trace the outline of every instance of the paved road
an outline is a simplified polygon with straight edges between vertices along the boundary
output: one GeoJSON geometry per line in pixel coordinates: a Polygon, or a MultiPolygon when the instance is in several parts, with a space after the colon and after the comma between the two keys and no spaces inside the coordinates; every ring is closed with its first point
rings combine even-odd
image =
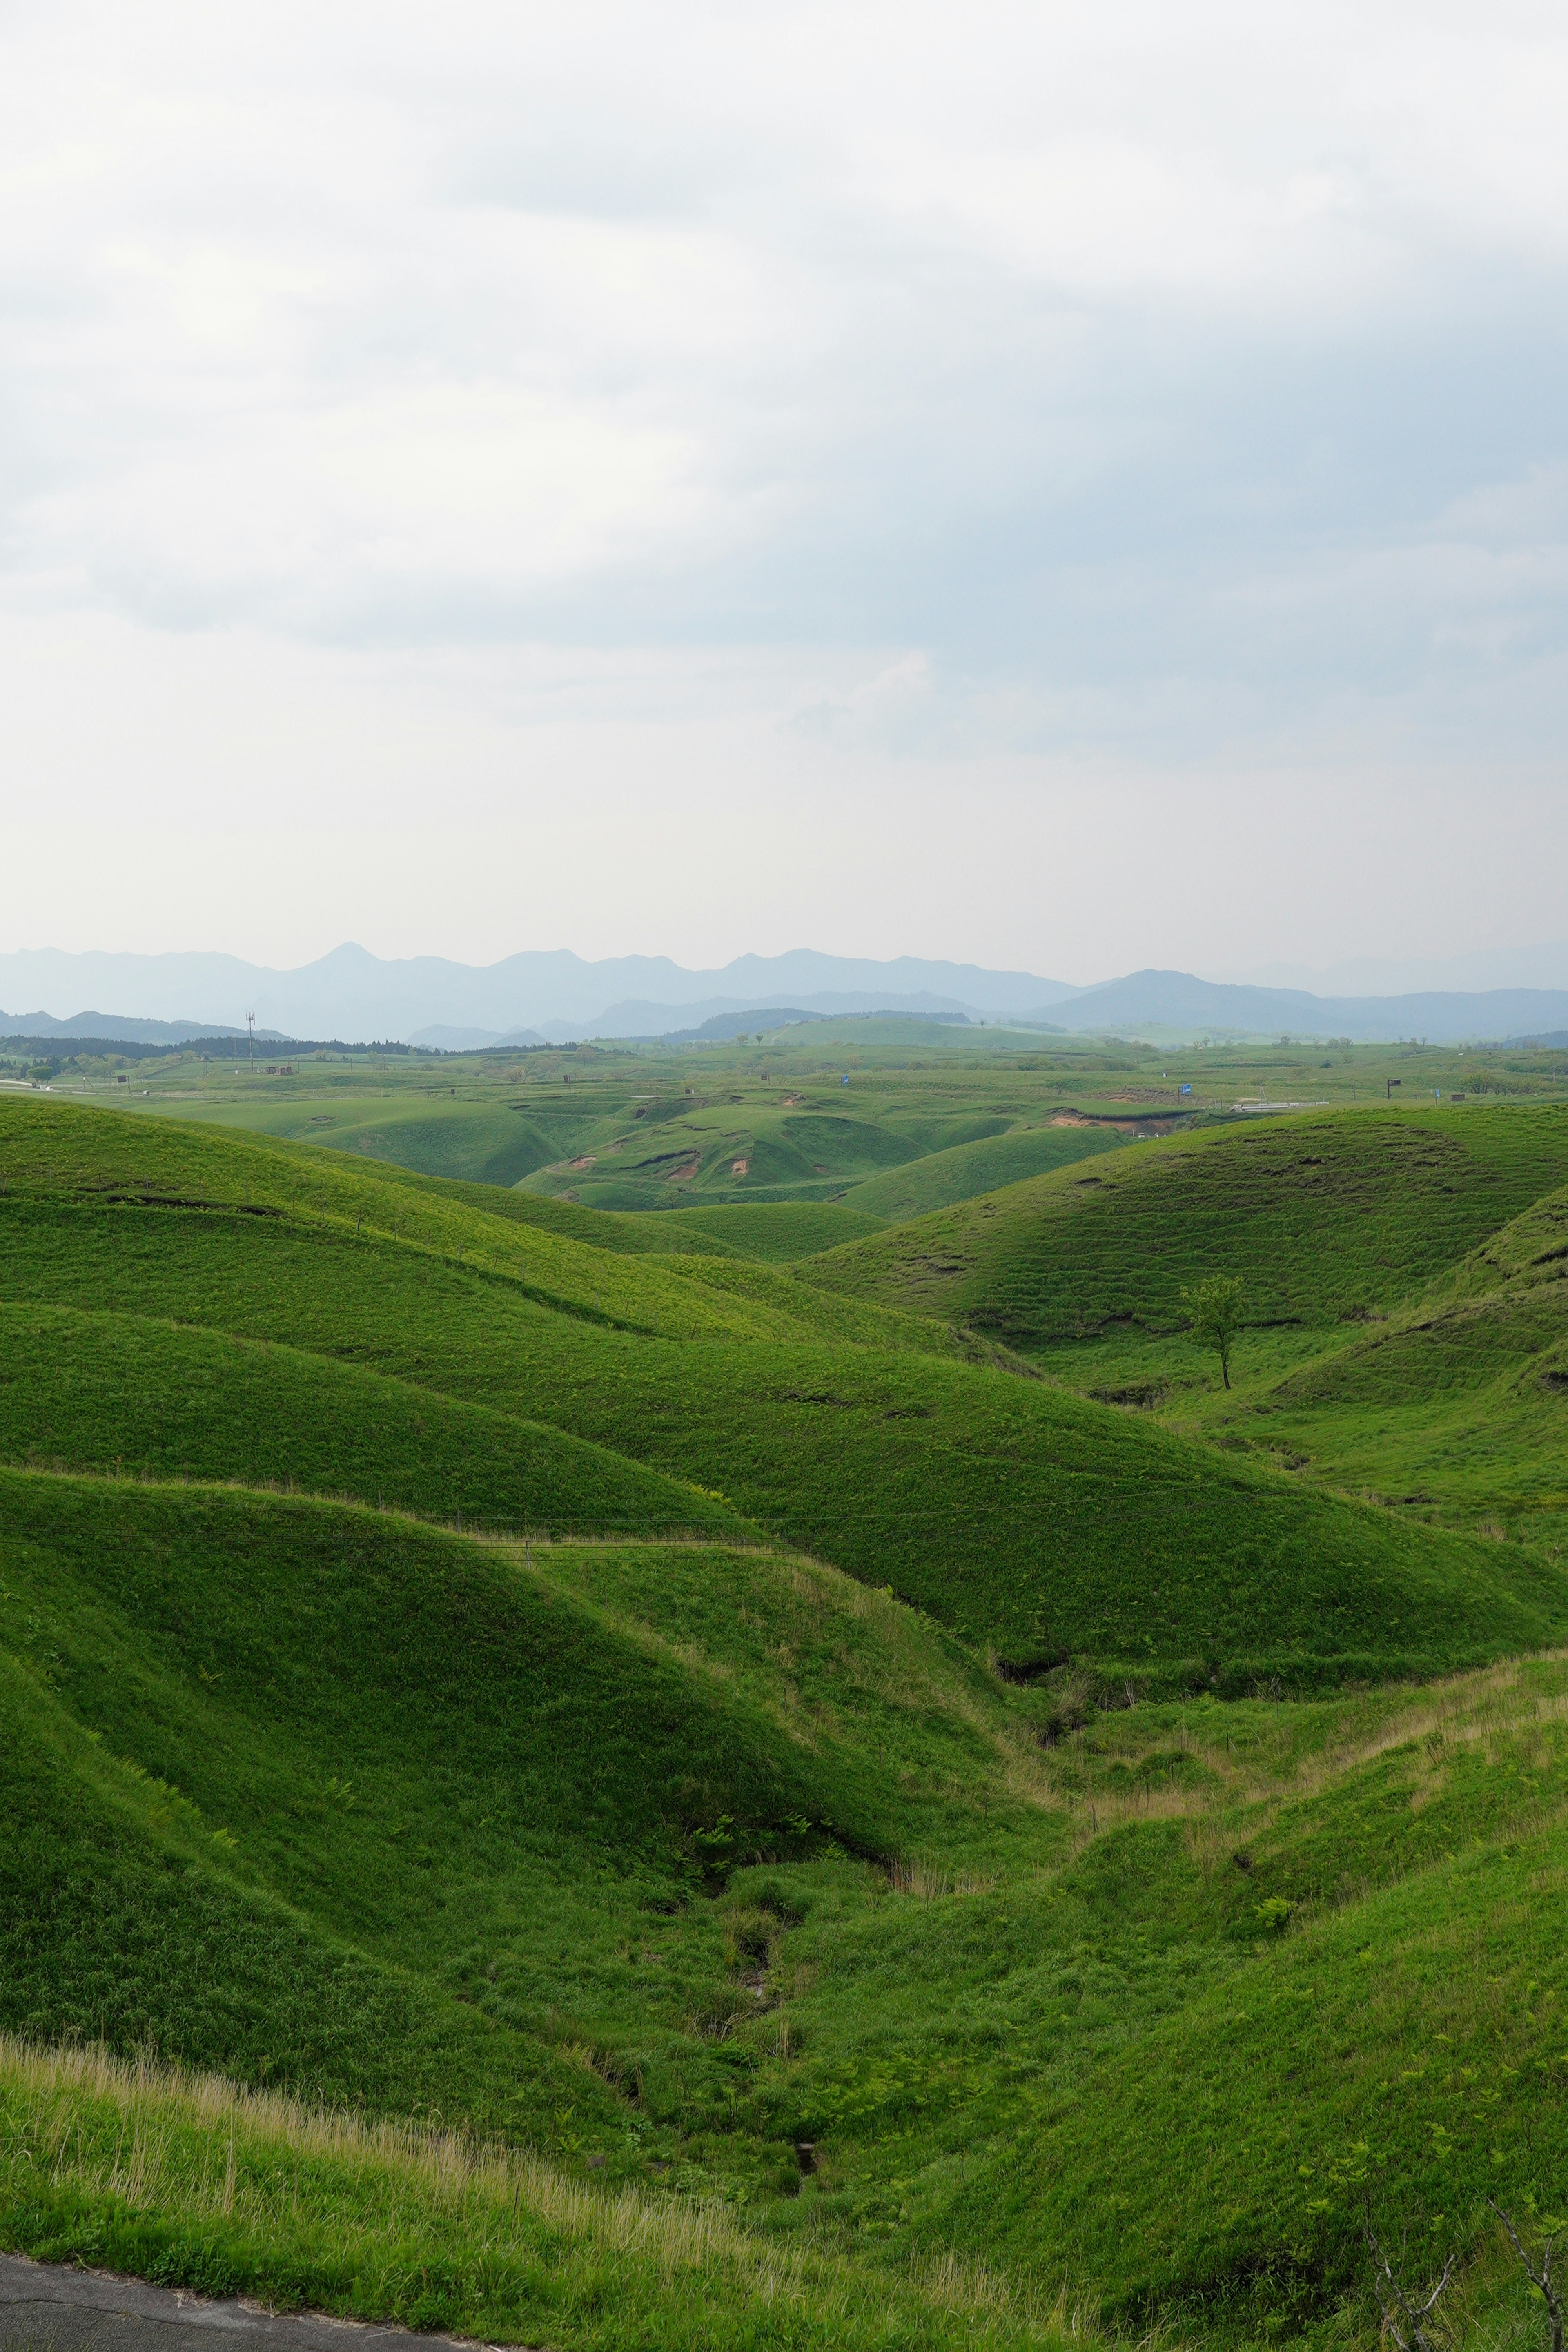
{"type": "Polygon", "coordinates": [[[19,2257],[0,2255],[0,2352],[401,2352],[448,2344],[452,2339],[415,2336],[406,2330],[338,2321],[319,2315],[281,2316],[238,2301],[211,2301],[183,2292],[67,2266],[40,2264],[19,2257]]]}

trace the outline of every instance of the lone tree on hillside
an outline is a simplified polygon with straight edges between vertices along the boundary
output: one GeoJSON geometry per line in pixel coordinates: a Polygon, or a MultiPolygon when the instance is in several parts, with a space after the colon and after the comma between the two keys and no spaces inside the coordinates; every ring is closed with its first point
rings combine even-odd
{"type": "Polygon", "coordinates": [[[1195,1336],[1215,1349],[1220,1358],[1224,1388],[1230,1389],[1228,1370],[1231,1351],[1240,1321],[1240,1301],[1244,1286],[1239,1278],[1215,1275],[1206,1278],[1193,1289],[1183,1288],[1181,1296],[1190,1313],[1190,1327],[1195,1336]]]}

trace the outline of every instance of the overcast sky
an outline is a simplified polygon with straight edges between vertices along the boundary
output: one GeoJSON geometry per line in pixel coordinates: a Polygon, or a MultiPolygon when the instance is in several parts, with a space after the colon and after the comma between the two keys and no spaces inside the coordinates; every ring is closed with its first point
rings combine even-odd
{"type": "Polygon", "coordinates": [[[0,746],[5,780],[0,947],[213,948],[289,964],[353,937],[380,953],[662,952],[705,965],[747,950],[952,955],[1086,982],[1149,961],[1226,975],[1383,957],[1402,967],[1567,940],[1568,23],[1560,5],[75,5],[0,4],[0,746]]]}

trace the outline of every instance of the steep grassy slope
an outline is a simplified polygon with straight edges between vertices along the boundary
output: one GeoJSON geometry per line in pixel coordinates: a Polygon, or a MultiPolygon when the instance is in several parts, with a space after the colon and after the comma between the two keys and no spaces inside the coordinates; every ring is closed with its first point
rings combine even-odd
{"type": "Polygon", "coordinates": [[[1568,1193],[1558,1192],[1540,1202],[1414,1298],[1326,1354],[1250,1393],[1237,1426],[1268,1444],[1294,1450],[1320,1474],[1452,1518],[1483,1516],[1521,1533],[1558,1540],[1568,1523],[1568,1193]]]}
{"type": "MultiPolygon", "coordinates": [[[[182,1791],[103,1745],[104,1734],[74,1713],[53,1684],[65,1657],[57,1645],[63,1599],[40,1595],[16,1574],[16,1547],[7,1541],[0,1560],[0,1787],[8,1831],[0,1862],[0,2022],[34,2039],[100,2039],[118,2049],[159,2048],[250,2080],[289,2080],[316,2095],[398,2113],[460,2115],[511,2133],[574,2132],[599,2145],[615,2127],[614,2099],[543,2042],[452,2002],[440,1987],[359,1949],[234,1867],[232,1833],[208,1821],[182,1791]]],[[[93,1632],[79,1627],[73,1654],[93,1632]]]]}
{"type": "MultiPolygon", "coordinates": [[[[146,1312],[350,1362],[399,1382],[584,1438],[725,1498],[739,1511],[873,1584],[890,1584],[951,1628],[1021,1663],[1082,1654],[1111,1671],[1242,1685],[1260,1673],[1311,1683],[1340,1673],[1433,1669],[1553,1636],[1562,1603],[1556,1578],[1488,1544],[1433,1543],[1375,1512],[1340,1503],[1035,1381],[903,1349],[655,1339],[549,1304],[470,1264],[344,1225],[12,1193],[0,1202],[0,1280],[17,1305],[146,1312]]],[[[106,1383],[90,1393],[102,1420],[92,1459],[134,1454],[143,1415],[134,1391],[121,1385],[118,1435],[106,1383]]],[[[202,1389],[177,1390],[165,1408],[164,1458],[202,1460],[202,1389]]],[[[332,1480],[372,1499],[385,1490],[374,1455],[336,1448],[332,1480]]],[[[513,1524],[505,1476],[491,1464],[477,1480],[484,1507],[513,1524]]],[[[754,1270],[696,1259],[686,1265],[707,1281],[754,1270]]],[[[661,1264],[611,1259],[609,1266],[658,1277],[661,1264]]],[[[447,1491],[433,1461],[430,1493],[447,1491]]]]}
{"type": "Polygon", "coordinates": [[[927,1832],[1011,1844],[1026,1863],[1059,1844],[1059,1820],[1042,1808],[1026,1694],[1009,1694],[933,1629],[823,1567],[710,1547],[503,1548],[418,1528],[384,1514],[254,1494],[0,1472],[0,1799],[10,1831],[0,1863],[0,2022],[42,2034],[98,2033],[380,2106],[460,2114],[568,2150],[598,2145],[627,2178],[679,2154],[694,2187],[716,2179],[774,2191],[799,2179],[795,2156],[759,2116],[736,2141],[734,2097],[758,2059],[729,2040],[758,1995],[735,1979],[779,1934],[790,1903],[763,1888],[720,1908],[713,1893],[761,1847],[799,1866],[826,1842],[833,1869],[927,1832]]]}
{"type": "Polygon", "coordinates": [[[1113,1128],[1067,1124],[1036,1127],[934,1150],[917,1160],[857,1184],[845,1195],[844,1207],[891,1221],[905,1221],[1037,1177],[1119,1147],[1123,1139],[1113,1128]]]}
{"type": "Polygon", "coordinates": [[[103,2030],[121,2043],[150,2032],[163,2049],[395,2105],[462,2105],[538,2135],[554,2045],[595,2030],[605,2011],[648,2038],[650,2071],[689,2001],[723,1989],[716,1937],[699,1938],[684,1967],[630,1990],[615,1945],[649,1904],[679,1913],[710,1865],[761,1849],[806,1853],[826,1834],[872,1849],[895,1786],[872,1758],[794,1737],[773,1709],[518,1556],[373,1512],[226,1489],[180,1489],[0,1472],[0,1632],[14,1737],[3,1743],[5,2023],[53,2033],[103,2030]]]}
{"type": "Polygon", "coordinates": [[[1444,1284],[1434,1288],[1458,1298],[1499,1292],[1517,1284],[1528,1287],[1544,1279],[1558,1279],[1568,1258],[1568,1192],[1554,1192],[1537,1199],[1530,1208],[1493,1234],[1456,1267],[1444,1284]]]}
{"type": "MultiPolygon", "coordinates": [[[[1455,2315],[1467,2326],[1513,2325],[1520,2308],[1481,2201],[1548,2197],[1568,2155],[1556,2081],[1568,1979],[1542,1902],[1563,1879],[1563,1802],[1568,1797],[1568,1670],[1561,1660],[1489,1673],[1435,1691],[1372,1695],[1311,1706],[1137,1707],[1102,1717],[1026,1766],[1011,1793],[996,1700],[954,1675],[917,1626],[911,1647],[882,1653],[875,1595],[856,1620],[858,1675],[823,1643],[808,1671],[846,1725],[880,1691],[867,1738],[897,1727],[898,1776],[946,1823],[946,1853],[890,1874],[834,1853],[734,1872],[727,1894],[673,1917],[623,1913],[600,1969],[600,2066],[647,2086],[620,2107],[620,2132],[595,2131],[592,2114],[572,2112],[564,2143],[605,2147],[628,2179],[672,2158],[681,2186],[747,2185],[747,2214],[805,2261],[848,2246],[887,2263],[887,2291],[956,2243],[1048,2303],[1063,2283],[1140,2328],[1155,2314],[1186,2342],[1377,2341],[1359,2254],[1366,2189],[1375,2221],[1418,2275],[1464,2254],[1455,2315]],[[611,2008],[727,1933],[734,1979],[721,2042],[690,2034],[661,2072],[656,2032],[611,2008]],[[808,2138],[816,2170],[787,2180],[768,2152],[808,2138]],[[951,1747],[916,1761],[929,1712],[946,1713],[951,1747]],[[671,2105],[723,2128],[669,2136],[671,2105]]],[[[248,2237],[202,2199],[200,2163],[149,2170],[131,2200],[105,2196],[99,2159],[100,2117],[50,2134],[59,2111],[0,2053],[5,2133],[0,2226],[26,2243],[102,2259],[237,2264],[230,2279],[353,2294],[349,2273],[331,2273],[311,2231],[325,2219],[286,2161],[281,2200],[266,2194],[268,2174],[242,2158],[243,2193],[226,2210],[254,2219],[248,2237]]],[[[404,2192],[366,2182],[363,2226],[373,2233],[353,2270],[361,2314],[420,2311],[451,2325],[496,2308],[511,2273],[429,2211],[405,2213],[402,2264],[378,2268],[375,2210],[404,2192]],[[407,2282],[427,2263],[436,2300],[415,2304],[407,2282]]],[[[770,1623],[752,1628],[699,1577],[640,1588],[624,1553],[573,1558],[634,1612],[648,1590],[715,1666],[731,1656],[758,1701],[787,1680],[773,1639],[788,1628],[793,1597],[776,1586],[770,1623]]],[[[583,2305],[556,2309],[552,2336],[565,2345],[601,2341],[592,2331],[616,2301],[615,2274],[583,2305]]],[[[581,1909],[559,1951],[581,2001],[581,1909]]],[[[535,2271],[535,2294],[571,2272],[559,2245],[535,2271]]],[[[455,1982],[499,2006],[483,1961],[455,1982]]],[[[977,2320],[950,2305],[952,2340],[972,2341],[977,2320]]],[[[794,2314],[784,2342],[805,2342],[814,2304],[794,2314]]],[[[798,1630],[826,1598],[798,1595],[798,1630]]],[[[642,2273],[626,2263],[617,2291],[637,2292],[642,2273]]]]}
{"type": "Polygon", "coordinates": [[[1163,2310],[1187,2341],[1377,2341],[1376,2324],[1356,2326],[1363,2202],[1417,2283],[1463,2249],[1457,2341],[1492,2302],[1523,2303],[1483,2199],[1548,2209],[1568,2157],[1568,2125],[1557,2090],[1568,1970],[1550,1919],[1568,1864],[1564,1669],[1561,1660],[1422,1693],[1313,1709],[1137,1710],[1100,1721],[1068,1757],[1080,1793],[1081,1845],[1042,1877],[805,1925],[797,1938],[805,2053],[793,2073],[794,2113],[822,2133],[864,2134],[877,2147],[856,2200],[863,2221],[899,2213],[912,2234],[983,2242],[1009,2263],[1092,2282],[1130,2325],[1163,2310]]]}
{"type": "Polygon", "coordinates": [[[1246,1321],[1329,1326],[1394,1304],[1568,1177],[1568,1107],[1433,1108],[1417,1111],[1362,1111],[1304,1115],[1129,1147],[1084,1171],[1069,1170],[913,1222],[808,1263],[800,1271],[826,1288],[969,1324],[1026,1349],[1079,1339],[1124,1323],[1169,1331],[1185,1322],[1180,1289],[1210,1273],[1240,1271],[1246,1282],[1246,1321]]]}

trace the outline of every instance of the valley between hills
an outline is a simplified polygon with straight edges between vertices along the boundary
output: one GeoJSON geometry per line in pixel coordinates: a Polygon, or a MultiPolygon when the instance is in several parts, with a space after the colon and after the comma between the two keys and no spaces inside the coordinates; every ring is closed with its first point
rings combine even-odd
{"type": "Polygon", "coordinates": [[[1493,2204],[1534,2248],[1568,2194],[1568,1948],[1557,1927],[1568,1863],[1568,1070],[1562,1054],[1083,1045],[867,1020],[719,1047],[211,1065],[84,1066],[0,1092],[0,2209],[7,2247],[200,2289],[508,2343],[563,2347],[1374,2344],[1380,2334],[1367,2224],[1417,2301],[1453,2260],[1433,2342],[1544,2344],[1544,2324],[1493,2204]],[[1225,1372],[1197,1302],[1217,1279],[1237,1300],[1225,1372]]]}

